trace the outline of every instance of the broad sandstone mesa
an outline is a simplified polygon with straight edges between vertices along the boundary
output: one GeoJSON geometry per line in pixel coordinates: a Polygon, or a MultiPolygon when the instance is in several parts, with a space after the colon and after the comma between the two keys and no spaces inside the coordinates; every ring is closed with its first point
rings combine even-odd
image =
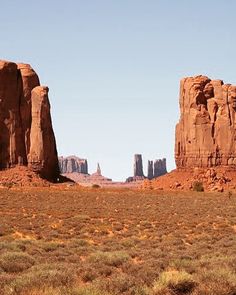
{"type": "Polygon", "coordinates": [[[212,80],[205,76],[196,76],[182,79],[180,83],[180,120],[176,127],[175,159],[177,168],[182,168],[199,167],[203,168],[221,166],[225,166],[236,167],[236,86],[229,84],[224,84],[222,80],[212,80]]]}
{"type": "Polygon", "coordinates": [[[72,173],[76,172],[77,173],[88,174],[88,164],[87,159],[82,159],[76,156],[71,156],[65,157],[61,156],[60,158],[59,156],[59,164],[60,170],[62,174],[68,173],[72,173]]]}
{"type": "Polygon", "coordinates": [[[48,87],[40,86],[39,78],[29,64],[17,64],[12,62],[0,60],[0,152],[0,170],[20,165],[27,166],[42,177],[51,181],[56,181],[59,176],[59,169],[55,137],[52,126],[50,111],[50,105],[48,97],[48,87]]]}

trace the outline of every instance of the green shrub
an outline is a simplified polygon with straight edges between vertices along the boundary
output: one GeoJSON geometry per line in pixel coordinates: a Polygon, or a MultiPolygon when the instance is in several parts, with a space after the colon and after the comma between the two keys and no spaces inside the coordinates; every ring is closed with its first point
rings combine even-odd
{"type": "Polygon", "coordinates": [[[1,241],[0,244],[0,251],[9,251],[18,252],[25,251],[26,247],[24,241],[16,241],[18,242],[14,241],[10,242],[6,241],[1,241]]]}
{"type": "Polygon", "coordinates": [[[226,269],[218,268],[219,269],[215,269],[208,271],[202,271],[199,276],[199,279],[200,283],[198,287],[195,291],[194,295],[202,294],[207,295],[223,295],[221,294],[228,295],[232,295],[236,294],[236,273],[229,269],[225,268],[226,269]]]}
{"type": "Polygon", "coordinates": [[[184,271],[181,271],[171,270],[169,271],[165,271],[161,273],[158,280],[154,282],[154,284],[153,288],[154,294],[164,294],[161,292],[165,292],[169,290],[168,289],[174,292],[179,293],[185,294],[186,293],[191,292],[196,285],[196,283],[191,275],[184,271]]]}
{"type": "Polygon", "coordinates": [[[0,267],[6,272],[11,273],[15,273],[23,271],[33,266],[35,262],[34,258],[26,253],[18,252],[6,252],[0,256],[0,267]]]}
{"type": "Polygon", "coordinates": [[[93,183],[92,188],[100,188],[100,185],[96,184],[94,184],[93,183]]]}
{"type": "Polygon", "coordinates": [[[42,290],[47,287],[55,288],[64,287],[72,287],[76,281],[77,277],[75,269],[71,265],[67,264],[59,263],[55,263],[53,264],[43,264],[37,265],[32,267],[29,272],[24,273],[14,279],[11,283],[6,286],[6,290],[4,294],[26,294],[31,290],[37,289],[42,290]]]}
{"type": "Polygon", "coordinates": [[[176,259],[170,262],[169,267],[172,269],[179,270],[177,271],[182,271],[182,270],[186,271],[186,272],[191,274],[196,272],[197,268],[196,261],[194,261],[191,259],[184,258],[180,259],[181,258],[177,259],[176,259]]]}
{"type": "Polygon", "coordinates": [[[192,185],[193,191],[199,192],[203,192],[204,191],[204,187],[202,182],[198,181],[195,181],[192,185]]]}
{"type": "Polygon", "coordinates": [[[107,291],[112,294],[133,294],[133,291],[135,287],[135,281],[133,277],[124,273],[116,274],[118,273],[114,274],[107,280],[100,281],[99,285],[99,289],[101,289],[107,291]]]}
{"type": "Polygon", "coordinates": [[[84,248],[82,247],[87,247],[89,246],[89,242],[83,239],[74,238],[76,239],[72,239],[70,245],[72,247],[80,248],[80,247],[84,248]]]}
{"type": "Polygon", "coordinates": [[[94,286],[89,286],[85,287],[81,287],[75,288],[69,292],[64,294],[71,295],[112,295],[108,293],[107,292],[102,290],[102,291],[98,288],[94,286]]]}
{"type": "Polygon", "coordinates": [[[99,252],[94,253],[90,256],[89,261],[93,263],[100,263],[105,265],[110,266],[118,267],[128,260],[130,259],[130,257],[126,252],[120,251],[107,252],[103,252],[97,251],[99,252]]]}
{"type": "Polygon", "coordinates": [[[60,248],[60,247],[64,247],[64,245],[60,243],[56,242],[49,241],[51,242],[43,242],[41,245],[42,249],[47,252],[52,252],[60,248]]]}

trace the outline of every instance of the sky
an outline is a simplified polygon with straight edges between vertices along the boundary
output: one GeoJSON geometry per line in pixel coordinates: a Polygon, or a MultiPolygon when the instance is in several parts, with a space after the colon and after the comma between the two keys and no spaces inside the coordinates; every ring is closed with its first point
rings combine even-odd
{"type": "Polygon", "coordinates": [[[38,74],[42,85],[48,85],[50,90],[49,94],[53,124],[57,144],[58,154],[63,156],[74,155],[88,159],[90,173],[94,172],[99,161],[103,175],[116,180],[122,180],[133,174],[133,155],[139,153],[143,155],[144,170],[146,174],[147,161],[166,157],[169,171],[175,168],[174,155],[175,126],[179,117],[179,80],[184,77],[202,74],[214,79],[222,79],[227,83],[236,84],[236,40],[235,36],[236,22],[235,14],[236,8],[236,0],[68,0],[42,0],[38,1],[26,0],[1,0],[0,44],[0,59],[28,63],[33,67],[38,74]]]}

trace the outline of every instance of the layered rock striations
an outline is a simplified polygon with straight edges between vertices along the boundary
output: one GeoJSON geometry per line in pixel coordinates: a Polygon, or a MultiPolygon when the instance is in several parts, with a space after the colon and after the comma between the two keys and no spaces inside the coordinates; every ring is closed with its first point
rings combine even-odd
{"type": "Polygon", "coordinates": [[[196,76],[182,79],[180,83],[180,120],[176,127],[175,159],[177,168],[190,168],[197,167],[204,168],[220,166],[225,166],[236,167],[236,120],[235,116],[236,108],[236,86],[229,84],[224,84],[222,80],[212,80],[205,76],[196,76]]]}
{"type": "Polygon", "coordinates": [[[59,162],[60,170],[62,174],[71,173],[77,173],[88,174],[88,164],[86,159],[82,159],[78,157],[74,156],[70,156],[68,157],[59,157],[59,162]]]}
{"type": "Polygon", "coordinates": [[[39,79],[37,75],[30,65],[26,64],[18,64],[6,61],[0,61],[0,153],[0,169],[4,169],[21,165],[27,166],[42,177],[55,182],[59,176],[59,169],[57,155],[56,144],[51,120],[49,99],[48,98],[48,88],[40,86],[39,79]]]}

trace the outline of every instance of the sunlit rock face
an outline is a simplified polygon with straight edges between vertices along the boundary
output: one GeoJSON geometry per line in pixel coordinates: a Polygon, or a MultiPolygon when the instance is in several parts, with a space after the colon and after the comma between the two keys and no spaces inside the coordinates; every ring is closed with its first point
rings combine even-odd
{"type": "Polygon", "coordinates": [[[27,166],[42,177],[55,182],[59,176],[59,170],[57,154],[56,143],[52,126],[50,111],[50,105],[48,97],[48,88],[41,86],[37,75],[30,65],[26,64],[18,64],[7,61],[0,61],[0,144],[0,169],[4,169],[20,165],[27,166]]]}
{"type": "Polygon", "coordinates": [[[202,167],[229,166],[236,167],[236,121],[235,117],[236,105],[236,86],[229,84],[224,84],[222,80],[212,80],[205,76],[196,76],[182,79],[180,83],[180,96],[179,100],[180,106],[180,120],[176,127],[175,159],[177,168],[202,167]]]}

